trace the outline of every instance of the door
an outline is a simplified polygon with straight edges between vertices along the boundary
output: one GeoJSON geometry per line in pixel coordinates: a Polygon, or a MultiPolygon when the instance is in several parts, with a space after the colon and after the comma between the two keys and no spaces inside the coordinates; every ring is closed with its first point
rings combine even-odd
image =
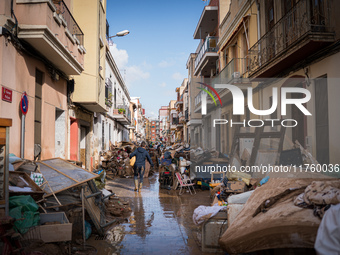
{"type": "Polygon", "coordinates": [[[86,167],[86,140],[87,128],[84,126],[80,126],[80,141],[79,145],[80,155],[80,160],[82,163],[82,165],[86,167]]]}

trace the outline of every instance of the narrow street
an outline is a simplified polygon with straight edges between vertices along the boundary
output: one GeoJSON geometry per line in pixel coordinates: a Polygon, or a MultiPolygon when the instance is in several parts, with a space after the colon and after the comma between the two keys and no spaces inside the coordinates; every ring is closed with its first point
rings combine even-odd
{"type": "Polygon", "coordinates": [[[201,254],[200,243],[201,230],[199,226],[194,225],[192,218],[193,212],[196,207],[200,205],[210,205],[210,192],[198,190],[197,195],[190,195],[189,192],[179,197],[176,192],[159,188],[158,177],[158,172],[152,176],[144,179],[144,185],[141,193],[134,192],[133,178],[118,178],[108,183],[107,188],[111,188],[121,199],[130,201],[132,212],[128,222],[115,226],[108,232],[106,240],[100,241],[95,239],[93,235],[87,243],[96,247],[99,254],[201,254]]]}

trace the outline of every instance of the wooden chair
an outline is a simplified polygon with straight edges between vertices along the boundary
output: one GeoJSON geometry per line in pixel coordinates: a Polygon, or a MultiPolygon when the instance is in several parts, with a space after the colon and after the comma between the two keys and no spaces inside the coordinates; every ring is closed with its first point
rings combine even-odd
{"type": "Polygon", "coordinates": [[[190,179],[187,179],[183,180],[180,174],[181,173],[176,172],[175,174],[178,181],[180,185],[180,190],[179,195],[180,195],[184,194],[182,193],[182,189],[184,186],[184,190],[186,186],[191,194],[192,196],[192,193],[190,188],[191,186],[196,195],[196,192],[193,186],[194,186],[194,184],[193,182],[192,184],[190,179]]]}

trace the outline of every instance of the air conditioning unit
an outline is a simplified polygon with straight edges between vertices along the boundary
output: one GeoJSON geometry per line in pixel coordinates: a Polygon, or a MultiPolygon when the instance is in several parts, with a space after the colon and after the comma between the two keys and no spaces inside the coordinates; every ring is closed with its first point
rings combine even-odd
{"type": "Polygon", "coordinates": [[[240,77],[240,72],[233,72],[232,77],[234,79],[239,79],[240,77]]]}

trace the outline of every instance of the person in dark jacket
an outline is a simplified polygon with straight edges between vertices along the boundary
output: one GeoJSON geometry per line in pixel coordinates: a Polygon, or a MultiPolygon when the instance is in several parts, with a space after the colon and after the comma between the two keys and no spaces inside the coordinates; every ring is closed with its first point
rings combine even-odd
{"type": "Polygon", "coordinates": [[[139,187],[139,191],[142,189],[143,179],[144,174],[145,170],[145,159],[147,159],[151,166],[152,168],[154,165],[149,154],[146,150],[146,142],[142,141],[141,146],[134,151],[134,152],[130,154],[130,159],[134,156],[136,156],[136,161],[134,167],[134,175],[135,191],[137,191],[138,187],[138,173],[140,177],[139,187]]]}

